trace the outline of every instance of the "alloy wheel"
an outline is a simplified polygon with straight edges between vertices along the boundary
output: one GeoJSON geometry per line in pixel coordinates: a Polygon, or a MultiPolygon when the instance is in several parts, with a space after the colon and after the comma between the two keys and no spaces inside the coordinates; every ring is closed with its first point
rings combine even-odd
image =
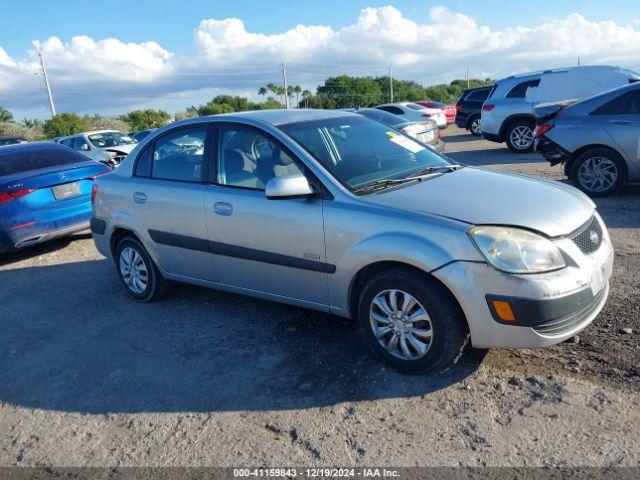
{"type": "Polygon", "coordinates": [[[478,118],[474,120],[473,121],[471,125],[471,130],[474,135],[479,135],[481,134],[480,127],[480,119],[478,118]]]}
{"type": "Polygon", "coordinates": [[[585,160],[580,166],[578,170],[578,180],[581,186],[586,190],[593,192],[603,192],[611,189],[618,179],[618,169],[615,163],[607,157],[592,157],[585,160]]]}
{"type": "Polygon", "coordinates": [[[531,145],[533,141],[534,137],[534,133],[531,127],[526,125],[519,125],[511,130],[510,135],[510,140],[512,145],[514,145],[517,149],[524,150],[528,149],[531,145]]]}
{"type": "Polygon", "coordinates": [[[432,323],[428,313],[421,303],[414,297],[405,291],[392,289],[394,290],[384,290],[374,297],[370,307],[370,322],[375,336],[379,344],[392,355],[403,360],[416,360],[425,356],[432,345],[433,333],[432,323]]]}
{"type": "Polygon", "coordinates": [[[146,290],[149,283],[149,277],[148,270],[143,258],[138,251],[131,247],[126,247],[121,251],[119,262],[120,271],[123,279],[127,287],[134,293],[140,295],[146,290]]]}

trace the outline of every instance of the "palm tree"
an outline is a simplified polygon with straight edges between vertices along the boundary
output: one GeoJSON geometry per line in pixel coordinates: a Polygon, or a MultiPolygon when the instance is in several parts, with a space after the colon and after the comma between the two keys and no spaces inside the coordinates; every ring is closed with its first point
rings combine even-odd
{"type": "Polygon", "coordinates": [[[268,91],[267,87],[260,87],[258,90],[258,94],[262,96],[266,95],[268,92],[268,91]]]}
{"type": "Polygon", "coordinates": [[[5,109],[2,107],[0,107],[0,122],[9,122],[13,121],[13,114],[9,111],[5,109]]]}
{"type": "Polygon", "coordinates": [[[292,96],[294,92],[296,96],[296,104],[298,107],[299,103],[299,95],[302,91],[300,85],[295,85],[291,87],[292,96]]]}
{"type": "Polygon", "coordinates": [[[305,108],[308,108],[308,100],[312,95],[311,91],[305,89],[302,93],[303,100],[305,101],[305,108]]]}
{"type": "Polygon", "coordinates": [[[23,126],[27,128],[33,128],[42,125],[41,121],[37,119],[29,119],[25,117],[22,122],[23,126]]]}

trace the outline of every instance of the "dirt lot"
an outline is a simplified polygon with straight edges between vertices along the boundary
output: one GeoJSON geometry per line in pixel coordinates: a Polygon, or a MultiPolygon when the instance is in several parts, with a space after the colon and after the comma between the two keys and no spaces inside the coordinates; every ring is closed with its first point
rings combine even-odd
{"type": "MultiPolygon", "coordinates": [[[[639,466],[640,456],[640,187],[627,187],[620,195],[597,202],[617,249],[610,299],[601,314],[576,342],[542,350],[470,352],[461,366],[439,376],[403,375],[372,359],[355,325],[345,320],[291,307],[188,286],[177,286],[162,302],[142,305],[132,302],[120,286],[112,266],[95,251],[89,235],[80,235],[0,259],[0,465],[107,466],[141,465],[258,466],[332,465],[447,466],[639,466]]],[[[534,154],[515,156],[501,146],[477,139],[452,126],[446,131],[447,151],[460,162],[562,179],[562,169],[549,167],[534,154]]]]}

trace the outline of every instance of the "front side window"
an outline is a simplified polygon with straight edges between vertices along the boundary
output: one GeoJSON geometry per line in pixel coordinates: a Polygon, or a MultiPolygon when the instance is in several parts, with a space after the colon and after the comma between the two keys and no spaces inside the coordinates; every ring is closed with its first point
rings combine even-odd
{"type": "Polygon", "coordinates": [[[103,133],[99,133],[88,135],[89,141],[97,148],[107,148],[125,145],[135,144],[137,141],[128,135],[121,132],[105,132],[103,133]]]}
{"type": "Polygon", "coordinates": [[[278,142],[254,129],[226,127],[221,136],[217,180],[220,185],[232,186],[256,189],[264,189],[268,181],[276,177],[294,174],[302,174],[301,170],[288,152],[283,149],[278,142]]]}
{"type": "Polygon", "coordinates": [[[385,125],[365,117],[345,117],[290,124],[279,127],[302,146],[340,182],[352,190],[380,180],[400,178],[433,167],[448,167],[452,165],[443,157],[409,137],[389,128],[385,125]]]}
{"type": "Polygon", "coordinates": [[[207,126],[190,129],[181,129],[176,132],[166,134],[156,141],[153,153],[151,174],[153,178],[179,181],[198,182],[203,181],[204,152],[207,134],[207,126]]]}
{"type": "Polygon", "coordinates": [[[73,148],[74,140],[74,138],[69,138],[67,139],[61,140],[60,143],[68,147],[73,148]]]}

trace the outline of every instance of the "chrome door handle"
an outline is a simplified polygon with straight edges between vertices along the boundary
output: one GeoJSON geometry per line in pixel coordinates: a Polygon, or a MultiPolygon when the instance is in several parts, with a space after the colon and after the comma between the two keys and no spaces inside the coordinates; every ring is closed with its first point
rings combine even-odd
{"type": "Polygon", "coordinates": [[[215,213],[219,215],[226,216],[230,216],[233,212],[233,206],[230,204],[226,202],[216,202],[213,208],[215,213]]]}
{"type": "Polygon", "coordinates": [[[134,202],[139,204],[143,204],[146,202],[147,198],[146,194],[145,194],[141,192],[135,192],[133,195],[134,202]]]}
{"type": "Polygon", "coordinates": [[[633,122],[630,120],[610,120],[610,123],[618,125],[631,125],[633,122]]]}

